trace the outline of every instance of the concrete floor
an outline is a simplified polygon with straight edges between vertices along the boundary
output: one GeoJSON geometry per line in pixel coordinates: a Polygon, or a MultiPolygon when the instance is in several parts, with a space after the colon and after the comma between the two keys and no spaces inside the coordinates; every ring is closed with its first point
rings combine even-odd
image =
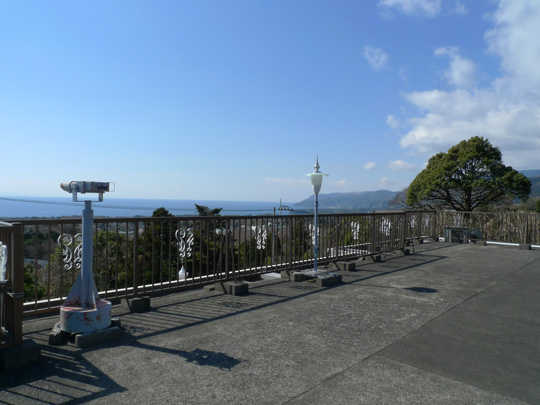
{"type": "Polygon", "coordinates": [[[153,311],[141,314],[129,314],[124,304],[114,308],[127,332],[124,339],[108,346],[91,349],[47,345],[47,334],[56,317],[29,320],[24,324],[27,335],[43,345],[41,363],[22,371],[0,374],[0,403],[59,403],[98,402],[102,403],[251,404],[502,404],[540,404],[540,252],[500,247],[433,243],[424,245],[414,256],[388,256],[383,263],[357,261],[358,273],[343,273],[344,285],[332,288],[319,288],[311,282],[294,283],[280,280],[267,280],[251,284],[249,297],[233,297],[200,290],[168,295],[152,301],[153,311]]]}

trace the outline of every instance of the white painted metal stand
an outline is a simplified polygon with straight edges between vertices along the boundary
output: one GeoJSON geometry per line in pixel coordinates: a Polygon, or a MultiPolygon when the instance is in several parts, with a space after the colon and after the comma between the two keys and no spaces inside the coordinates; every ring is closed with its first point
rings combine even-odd
{"type": "Polygon", "coordinates": [[[318,270],[318,260],[319,248],[318,227],[318,204],[319,206],[318,197],[318,193],[315,193],[314,204],[314,233],[315,231],[314,239],[315,243],[314,244],[314,271],[317,272],[318,270]]]}
{"type": "Polygon", "coordinates": [[[319,238],[318,225],[318,197],[322,184],[323,176],[327,175],[319,171],[320,167],[317,156],[316,162],[314,166],[314,171],[308,175],[310,178],[313,187],[314,195],[314,223],[313,230],[315,234],[313,239],[314,249],[314,272],[318,271],[319,238]]]}
{"type": "MultiPolygon", "coordinates": [[[[95,284],[93,274],[93,218],[92,201],[86,199],[82,215],[82,263],[81,270],[64,304],[60,309],[60,327],[64,332],[73,333],[87,333],[106,328],[110,326],[112,305],[109,301],[99,298],[95,284]]],[[[102,201],[102,192],[100,188],[109,183],[72,182],[67,186],[61,188],[73,193],[73,199],[77,202],[77,192],[100,192],[99,201],[102,201]]]]}

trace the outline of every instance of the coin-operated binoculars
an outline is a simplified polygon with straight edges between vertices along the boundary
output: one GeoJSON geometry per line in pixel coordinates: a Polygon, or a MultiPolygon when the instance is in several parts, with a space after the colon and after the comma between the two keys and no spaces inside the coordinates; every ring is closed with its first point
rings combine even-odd
{"type": "MultiPolygon", "coordinates": [[[[85,204],[82,214],[82,263],[81,270],[66,300],[60,310],[60,327],[64,332],[73,333],[86,333],[109,327],[111,322],[111,310],[112,306],[110,302],[99,298],[94,280],[92,267],[93,259],[93,219],[92,200],[82,200],[85,204]]],[[[106,182],[72,181],[59,185],[63,190],[72,194],[74,203],[78,201],[77,194],[98,193],[98,201],[103,201],[103,194],[110,191],[110,183],[106,182]]]]}

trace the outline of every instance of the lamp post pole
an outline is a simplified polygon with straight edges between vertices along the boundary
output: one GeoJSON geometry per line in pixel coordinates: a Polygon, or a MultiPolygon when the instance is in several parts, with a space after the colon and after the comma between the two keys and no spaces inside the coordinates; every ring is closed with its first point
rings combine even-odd
{"type": "Polygon", "coordinates": [[[320,172],[320,167],[317,156],[315,165],[314,166],[314,172],[307,175],[310,177],[313,188],[314,196],[314,248],[314,272],[318,272],[319,237],[318,226],[318,197],[322,184],[322,179],[326,174],[320,172]]]}
{"type": "Polygon", "coordinates": [[[318,255],[319,251],[318,224],[318,192],[316,192],[314,198],[314,230],[315,234],[314,253],[314,271],[317,272],[318,270],[318,255]]]}

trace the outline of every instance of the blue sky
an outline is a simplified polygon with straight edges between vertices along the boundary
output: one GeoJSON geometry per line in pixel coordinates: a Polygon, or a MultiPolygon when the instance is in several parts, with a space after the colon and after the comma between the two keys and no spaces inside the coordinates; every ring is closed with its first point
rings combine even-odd
{"type": "Polygon", "coordinates": [[[0,15],[0,132],[1,136],[0,195],[62,196],[58,182],[73,179],[116,181],[116,197],[268,201],[298,201],[311,193],[305,174],[312,170],[315,153],[319,153],[322,170],[329,173],[321,192],[360,191],[384,188],[395,190],[406,187],[430,156],[469,136],[484,135],[502,149],[505,160],[517,168],[540,168],[540,69],[540,3],[533,1],[475,0],[273,1],[129,1],[105,2],[4,2],[0,15]]]}

